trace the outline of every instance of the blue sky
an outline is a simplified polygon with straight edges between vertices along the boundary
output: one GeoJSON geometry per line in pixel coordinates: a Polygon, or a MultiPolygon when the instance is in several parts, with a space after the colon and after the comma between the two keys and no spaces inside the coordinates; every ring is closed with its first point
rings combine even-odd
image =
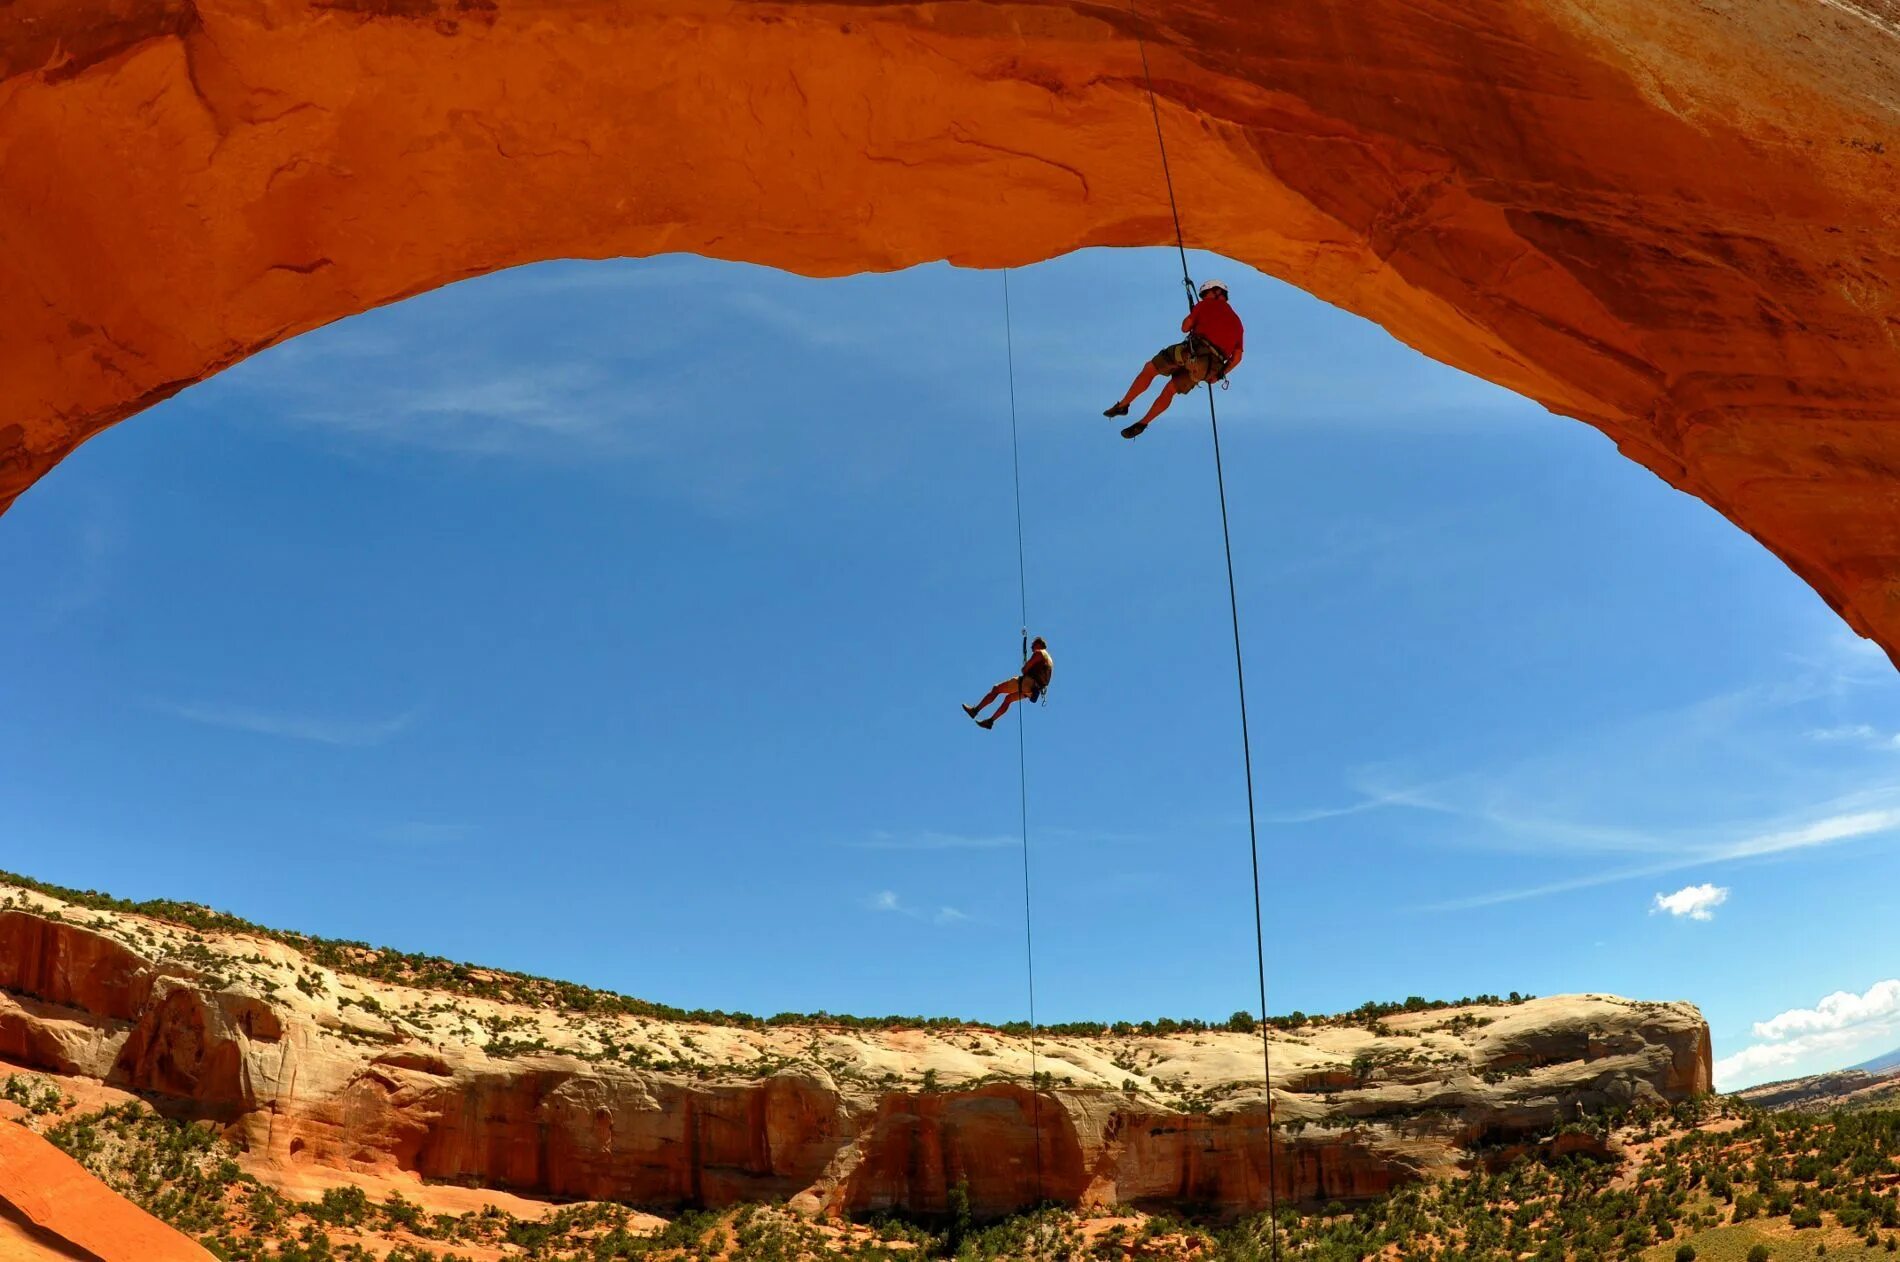
{"type": "MultiPolygon", "coordinates": [[[[957,710],[1014,667],[1019,633],[1000,275],[946,267],[818,282],[740,265],[674,258],[542,265],[467,282],[331,326],[255,358],[88,444],[0,520],[5,590],[0,863],[63,884],[201,900],[263,922],[557,975],[688,1007],[1021,1017],[1024,992],[1015,733],[976,731],[957,710]]],[[[1893,920],[1900,881],[1900,687],[1891,668],[1767,553],[1709,510],[1620,458],[1599,433],[1423,358],[1368,324],[1229,261],[1195,260],[1228,280],[1249,328],[1249,358],[1221,402],[1262,807],[1271,1007],[1330,1012],[1374,998],[1588,990],[1697,1001],[1712,1020],[1725,1086],[1846,1064],[1900,1045],[1893,920]]],[[[1225,1014],[1254,1003],[1245,818],[1220,540],[1203,400],[1186,400],[1133,445],[1098,415],[1179,319],[1171,253],[1092,250],[1012,274],[1032,619],[1059,663],[1050,704],[1027,715],[1040,1015],[1047,1020],[1225,1014]]]]}

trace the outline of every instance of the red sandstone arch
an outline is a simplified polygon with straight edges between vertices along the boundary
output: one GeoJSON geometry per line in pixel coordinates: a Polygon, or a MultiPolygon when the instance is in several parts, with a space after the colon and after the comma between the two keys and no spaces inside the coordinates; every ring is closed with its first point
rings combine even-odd
{"type": "MultiPolygon", "coordinates": [[[[340,317],[480,272],[545,258],[687,251],[825,275],[944,258],[976,267],[1024,263],[1090,244],[1159,244],[1170,237],[1128,10],[1112,0],[772,3],[761,0],[0,0],[0,508],[92,434],[266,346],[340,317]]],[[[1191,242],[1243,259],[1381,323],[1417,348],[1599,427],[1630,457],[1713,506],[1780,555],[1859,631],[1900,649],[1900,14],[1893,0],[1699,0],[1145,0],[1143,10],[1191,242]]],[[[1271,350],[1249,360],[1256,389],[1270,377],[1271,350]]]]}

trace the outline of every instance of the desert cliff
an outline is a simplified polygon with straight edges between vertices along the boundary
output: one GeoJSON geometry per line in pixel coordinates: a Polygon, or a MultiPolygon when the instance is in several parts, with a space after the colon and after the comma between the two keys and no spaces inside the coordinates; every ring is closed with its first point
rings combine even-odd
{"type": "Polygon", "coordinates": [[[0,900],[0,1059],[133,1091],[172,1115],[216,1122],[261,1176],[295,1184],[327,1170],[469,1184],[546,1197],[712,1207],[775,1199],[812,1213],[941,1212],[960,1183],[978,1214],[996,1216],[1051,1200],[1086,1206],[1145,1205],[1259,1209],[1272,1181],[1282,1202],[1352,1201],[1548,1143],[1592,1150],[1588,1134],[1552,1135],[1564,1123],[1613,1108],[1684,1101],[1710,1090],[1709,1031],[1693,1007],[1590,995],[1394,1014],[1358,1025],[1326,1023],[1272,1034],[1276,1136],[1268,1143],[1258,1035],[1217,1031],[1040,1036],[1033,1082],[1028,1039],[984,1028],[850,1029],[819,1025],[711,1024],[522,1004],[391,983],[320,966],[279,939],[198,931],[151,917],[91,910],[17,888],[0,900]]]}

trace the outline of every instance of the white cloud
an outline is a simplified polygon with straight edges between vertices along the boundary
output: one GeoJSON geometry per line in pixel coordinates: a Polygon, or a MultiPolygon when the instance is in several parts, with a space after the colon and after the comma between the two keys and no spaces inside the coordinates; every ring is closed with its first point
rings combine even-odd
{"type": "Polygon", "coordinates": [[[1861,995],[1840,991],[1826,996],[1812,1008],[1788,1010],[1752,1027],[1755,1038],[1777,1040],[1795,1035],[1842,1029],[1900,1016],[1900,979],[1888,979],[1877,983],[1861,995]]]}
{"type": "Polygon", "coordinates": [[[870,905],[873,910],[892,912],[903,910],[898,896],[894,891],[884,890],[875,894],[870,901],[870,905]]]}
{"type": "Polygon", "coordinates": [[[154,708],[178,718],[209,726],[343,747],[368,747],[382,745],[412,725],[419,712],[411,711],[384,719],[366,721],[307,716],[218,703],[178,703],[158,701],[152,703],[154,708]]]}
{"type": "Polygon", "coordinates": [[[1677,918],[1685,917],[1699,921],[1711,921],[1714,917],[1714,909],[1727,901],[1730,889],[1707,883],[1685,887],[1671,894],[1658,893],[1654,897],[1652,912],[1665,912],[1677,918]]]}
{"type": "Polygon", "coordinates": [[[1759,1041],[1715,1062],[1714,1073],[1717,1089],[1732,1090],[1766,1081],[1830,1069],[1859,1058],[1859,1053],[1884,1051],[1900,1033],[1900,979],[1888,979],[1876,983],[1862,994],[1842,991],[1828,995],[1809,1008],[1790,1009],[1753,1025],[1752,1034],[1759,1041]]]}

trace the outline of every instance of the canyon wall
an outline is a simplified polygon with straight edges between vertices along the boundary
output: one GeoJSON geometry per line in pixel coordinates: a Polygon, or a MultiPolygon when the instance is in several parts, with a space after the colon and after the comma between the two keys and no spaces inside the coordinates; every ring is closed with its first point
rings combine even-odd
{"type": "MultiPolygon", "coordinates": [[[[173,1114],[217,1122],[264,1178],[317,1168],[465,1183],[541,1196],[711,1207],[777,1198],[818,1213],[944,1212],[953,1187],[966,1182],[976,1213],[996,1216],[1050,1199],[1076,1204],[1259,1209],[1272,1182],[1282,1202],[1350,1201],[1545,1142],[1558,1125],[1612,1107],[1677,1102],[1710,1090],[1709,1031],[1693,1007],[1585,995],[1389,1017],[1378,1029],[1329,1026],[1274,1035],[1276,1137],[1269,1148],[1257,1036],[1224,1032],[1039,1039],[1040,1090],[1030,1090],[1027,1042],[980,1029],[939,1031],[724,1027],[524,1009],[332,974],[275,941],[206,938],[130,917],[75,917],[41,901],[0,911],[0,1056],[22,1066],[95,1077],[173,1114]]],[[[1588,1150],[1598,1142],[1580,1133],[1562,1141],[1588,1150]]]]}
{"type": "MultiPolygon", "coordinates": [[[[1178,0],[1130,7],[1113,0],[788,1],[744,0],[4,0],[0,19],[0,508],[101,429],[300,331],[461,278],[538,259],[688,252],[826,275],[942,260],[982,267],[1023,264],[1088,245],[1158,245],[1172,237],[1135,36],[1146,37],[1189,243],[1241,259],[1379,322],[1416,348],[1599,427],[1631,458],[1716,508],[1783,558],[1861,633],[1900,647],[1900,180],[1900,12],[1891,0],[1716,0],[1660,6],[1636,0],[1178,0]]],[[[1272,340],[1261,330],[1245,388],[1272,390],[1272,340]]],[[[1156,291],[1158,321],[1178,295],[1156,291]]]]}

